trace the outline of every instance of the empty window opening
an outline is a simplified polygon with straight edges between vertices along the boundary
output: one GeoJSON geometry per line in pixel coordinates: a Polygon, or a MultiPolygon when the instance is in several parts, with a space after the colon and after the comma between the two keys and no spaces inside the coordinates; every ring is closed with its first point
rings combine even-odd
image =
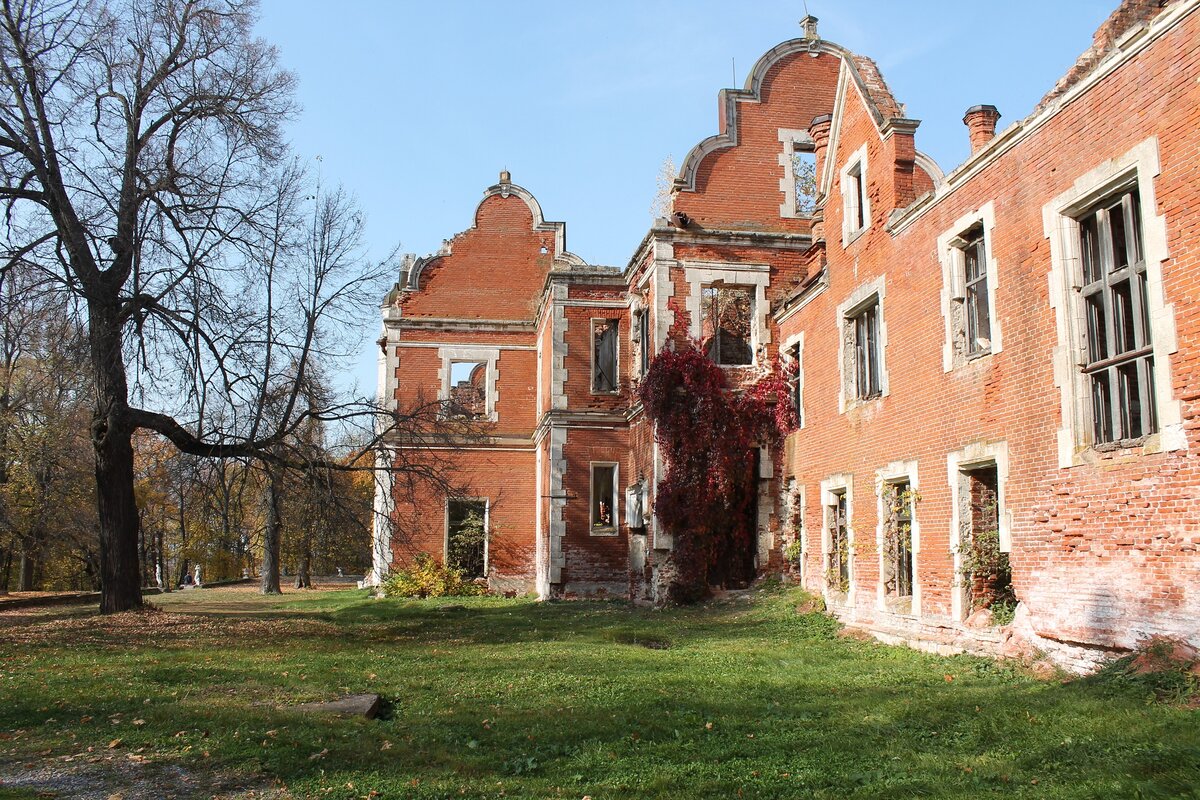
{"type": "Polygon", "coordinates": [[[882,580],[889,609],[898,613],[911,613],[914,571],[912,532],[914,493],[908,480],[884,484],[883,491],[884,531],[882,580]]]}
{"type": "Polygon", "coordinates": [[[849,181],[848,192],[849,209],[847,209],[851,232],[856,232],[865,228],[867,223],[866,210],[865,184],[862,173],[862,166],[861,162],[850,167],[847,173],[847,177],[849,181]]]}
{"type": "Polygon", "coordinates": [[[997,467],[992,464],[963,471],[961,481],[960,502],[965,506],[960,513],[961,524],[959,547],[961,576],[967,591],[968,607],[973,610],[1015,604],[1008,553],[1001,551],[999,508],[999,485],[997,467]]]}
{"type": "Polygon", "coordinates": [[[447,416],[469,419],[481,419],[487,415],[487,361],[457,361],[450,364],[450,388],[447,403],[447,416]]]}
{"type": "Polygon", "coordinates": [[[803,427],[802,408],[802,399],[803,383],[801,375],[801,366],[802,348],[800,344],[797,344],[791,348],[791,356],[795,369],[795,373],[791,379],[791,394],[795,412],[798,427],[803,427]]]}
{"type": "Polygon", "coordinates": [[[803,576],[804,546],[804,501],[802,489],[794,477],[787,482],[784,500],[785,541],[782,554],[785,562],[790,568],[800,570],[803,576]]]}
{"type": "Polygon", "coordinates": [[[754,289],[750,287],[721,285],[705,286],[702,290],[702,308],[701,335],[702,345],[709,358],[715,363],[723,365],[749,365],[753,363],[752,325],[754,300],[754,289]]]}
{"type": "Polygon", "coordinates": [[[795,184],[796,210],[797,214],[812,215],[816,209],[817,190],[816,169],[816,156],[811,145],[796,142],[793,146],[792,164],[793,176],[795,184]]]}
{"type": "Polygon", "coordinates": [[[850,555],[847,510],[847,492],[843,489],[832,492],[832,503],[826,507],[828,547],[826,553],[825,577],[827,587],[831,591],[847,595],[850,588],[850,555]]]}
{"type": "Polygon", "coordinates": [[[854,366],[854,397],[860,400],[876,398],[882,394],[880,359],[880,313],[879,298],[875,298],[847,319],[848,335],[852,338],[854,366]]]}
{"type": "Polygon", "coordinates": [[[1142,248],[1140,209],[1136,190],[1129,190],[1100,204],[1079,221],[1083,287],[1079,290],[1084,302],[1086,344],[1083,371],[1090,385],[1094,442],[1100,444],[1139,439],[1157,430],[1153,381],[1153,351],[1150,333],[1146,266],[1142,248]]]}
{"type": "Polygon", "coordinates": [[[450,500],[448,504],[447,513],[448,521],[447,544],[447,566],[460,571],[465,579],[486,578],[487,565],[487,500],[450,500]]]}
{"type": "Polygon", "coordinates": [[[991,350],[991,319],[989,302],[987,268],[983,232],[981,225],[968,233],[966,242],[962,249],[964,269],[965,289],[964,305],[965,317],[965,349],[968,356],[981,355],[991,350]]]}
{"type": "Polygon", "coordinates": [[[648,308],[643,308],[638,313],[637,319],[638,323],[638,337],[639,353],[638,357],[639,363],[639,376],[645,376],[648,372],[651,355],[650,316],[648,308]]]}
{"type": "Polygon", "coordinates": [[[618,390],[617,356],[619,320],[614,319],[593,321],[593,374],[592,387],[594,392],[614,392],[618,390]]]}
{"type": "Polygon", "coordinates": [[[616,464],[592,464],[591,496],[591,528],[609,530],[616,528],[616,464]]]}

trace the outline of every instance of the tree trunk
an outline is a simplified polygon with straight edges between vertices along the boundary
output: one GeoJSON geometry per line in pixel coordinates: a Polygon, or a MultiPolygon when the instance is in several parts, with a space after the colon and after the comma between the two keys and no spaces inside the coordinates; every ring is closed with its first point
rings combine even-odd
{"type": "Polygon", "coordinates": [[[8,549],[0,549],[0,595],[7,595],[9,592],[9,586],[12,557],[12,551],[8,549]]]}
{"type": "Polygon", "coordinates": [[[278,492],[274,469],[267,465],[266,470],[267,475],[266,496],[267,509],[263,551],[261,581],[261,593],[266,594],[281,594],[280,577],[280,546],[282,522],[280,513],[278,492]]]}
{"type": "Polygon", "coordinates": [[[311,554],[307,546],[301,557],[296,577],[295,588],[300,589],[307,589],[311,588],[311,578],[310,574],[311,560],[311,554]]]}
{"type": "Polygon", "coordinates": [[[88,305],[90,358],[95,384],[96,406],[92,422],[91,436],[94,451],[99,520],[101,597],[100,612],[106,614],[141,608],[142,604],[140,565],[138,556],[139,518],[134,492],[134,458],[132,444],[133,429],[128,420],[128,388],[122,350],[121,324],[117,312],[118,306],[114,290],[112,299],[92,297],[88,305]]]}
{"type": "Polygon", "coordinates": [[[27,542],[23,542],[20,554],[18,573],[18,584],[17,591],[22,592],[30,592],[34,591],[34,558],[29,545],[27,542]]]}
{"type": "Polygon", "coordinates": [[[171,593],[172,587],[169,575],[169,569],[165,553],[165,525],[157,531],[156,542],[156,574],[158,584],[160,589],[163,593],[171,593]]]}

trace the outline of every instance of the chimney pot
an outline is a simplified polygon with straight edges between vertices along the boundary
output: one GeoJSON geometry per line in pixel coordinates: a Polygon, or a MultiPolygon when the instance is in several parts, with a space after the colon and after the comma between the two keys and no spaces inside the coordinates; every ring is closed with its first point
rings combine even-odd
{"type": "Polygon", "coordinates": [[[996,124],[1001,115],[997,108],[993,105],[984,104],[973,106],[966,111],[963,121],[968,127],[972,155],[979,151],[995,137],[996,124]]]}

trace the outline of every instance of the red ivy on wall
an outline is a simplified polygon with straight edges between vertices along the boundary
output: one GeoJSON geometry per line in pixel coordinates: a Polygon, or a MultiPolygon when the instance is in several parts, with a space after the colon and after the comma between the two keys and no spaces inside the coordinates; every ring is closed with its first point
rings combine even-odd
{"type": "Polygon", "coordinates": [[[773,360],[750,385],[731,389],[724,369],[712,362],[690,338],[673,350],[665,349],[654,358],[637,392],[652,423],[667,472],[659,482],[654,507],[658,520],[674,538],[674,560],[679,574],[671,590],[672,599],[685,602],[701,598],[710,585],[732,575],[739,559],[752,558],[757,498],[756,449],[763,444],[776,443],[798,426],[786,369],[773,360]]]}

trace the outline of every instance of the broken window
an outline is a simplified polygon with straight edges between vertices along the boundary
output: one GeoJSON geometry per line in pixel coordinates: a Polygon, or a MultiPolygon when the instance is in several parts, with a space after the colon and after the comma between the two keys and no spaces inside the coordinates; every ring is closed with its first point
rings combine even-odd
{"type": "Polygon", "coordinates": [[[847,319],[849,334],[852,338],[854,367],[854,397],[860,400],[876,398],[882,394],[879,329],[880,325],[880,308],[877,296],[847,319]]]}
{"type": "Polygon", "coordinates": [[[914,493],[908,481],[883,484],[884,533],[883,574],[884,591],[891,609],[899,613],[911,613],[911,606],[913,590],[913,573],[912,528],[914,493]]]}
{"type": "Polygon", "coordinates": [[[850,587],[850,554],[848,534],[847,503],[847,494],[845,488],[832,493],[832,502],[826,509],[828,547],[826,553],[826,584],[829,589],[844,594],[848,592],[850,587]]]}
{"type": "Polygon", "coordinates": [[[450,365],[450,381],[449,396],[446,402],[447,416],[468,419],[481,419],[487,416],[487,361],[453,361],[450,365]]]}
{"type": "Polygon", "coordinates": [[[617,464],[591,464],[591,525],[592,529],[610,530],[616,528],[616,480],[617,464]]]}
{"type": "Polygon", "coordinates": [[[447,566],[459,570],[465,579],[486,578],[487,532],[487,500],[450,500],[447,505],[447,566]]]}
{"type": "Polygon", "coordinates": [[[709,358],[715,363],[723,365],[748,365],[753,363],[752,323],[753,319],[754,291],[752,287],[719,285],[706,286],[702,290],[701,334],[702,345],[709,358]]]}
{"type": "Polygon", "coordinates": [[[616,392],[618,388],[618,352],[617,354],[619,320],[610,319],[606,320],[593,320],[593,370],[592,391],[597,392],[616,392]]]}
{"type": "Polygon", "coordinates": [[[961,480],[964,493],[960,489],[961,503],[966,504],[965,513],[960,512],[961,524],[959,550],[961,561],[960,569],[966,588],[970,608],[994,607],[998,603],[1010,603],[1014,601],[1011,572],[1008,553],[1001,551],[999,507],[999,478],[995,463],[963,470],[961,480]]]}
{"type": "Polygon", "coordinates": [[[1079,221],[1083,285],[1081,289],[1086,325],[1086,345],[1083,371],[1090,385],[1094,442],[1099,444],[1138,439],[1157,430],[1153,381],[1153,357],[1148,306],[1146,266],[1142,249],[1140,209],[1136,187],[1106,200],[1079,221]]]}
{"type": "Polygon", "coordinates": [[[796,213],[810,216],[816,209],[817,188],[816,171],[816,157],[811,144],[797,143],[793,145],[792,165],[793,175],[795,185],[796,213]]]}
{"type": "Polygon", "coordinates": [[[990,350],[991,326],[991,318],[988,293],[988,282],[983,230],[981,226],[969,233],[965,244],[962,248],[964,271],[965,293],[964,303],[965,319],[965,348],[968,356],[980,355],[990,350]]]}

